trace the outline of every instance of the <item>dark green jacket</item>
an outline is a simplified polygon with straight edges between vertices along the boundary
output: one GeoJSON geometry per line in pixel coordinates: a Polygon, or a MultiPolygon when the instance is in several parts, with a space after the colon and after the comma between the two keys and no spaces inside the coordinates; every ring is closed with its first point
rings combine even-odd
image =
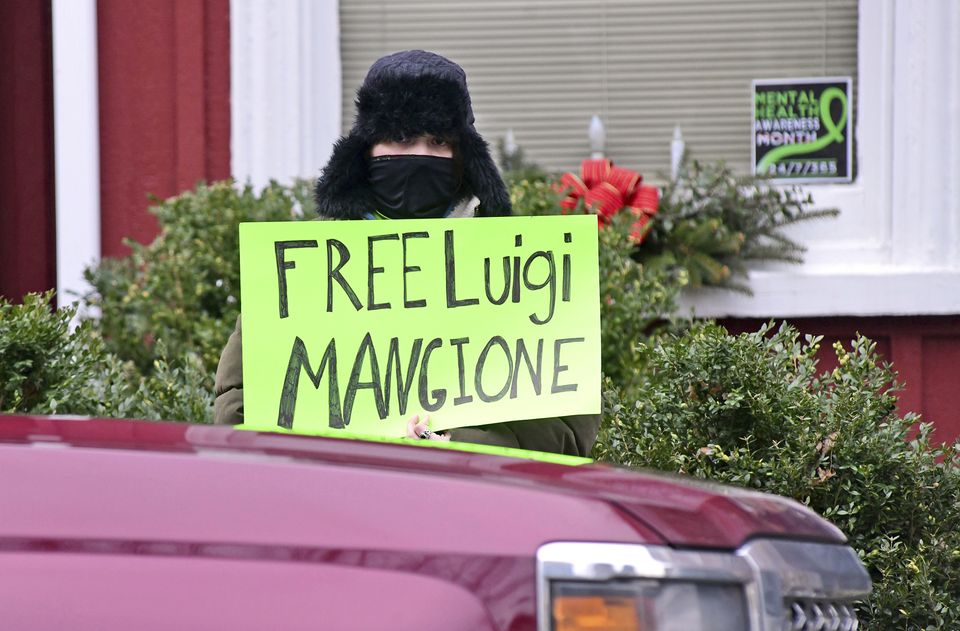
{"type": "MultiPolygon", "coordinates": [[[[600,420],[600,415],[572,415],[556,418],[518,421],[485,425],[476,427],[456,428],[449,431],[452,440],[588,457],[597,436],[600,420]]],[[[238,424],[243,422],[243,383],[241,354],[242,338],[240,317],[221,356],[216,375],[215,424],[238,424]]]]}

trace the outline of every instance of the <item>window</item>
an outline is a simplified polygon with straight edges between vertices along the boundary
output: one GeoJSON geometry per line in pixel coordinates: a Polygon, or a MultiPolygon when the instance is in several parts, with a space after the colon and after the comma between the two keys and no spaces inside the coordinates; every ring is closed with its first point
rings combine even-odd
{"type": "Polygon", "coordinates": [[[723,159],[743,173],[750,169],[751,81],[756,78],[852,76],[856,92],[858,10],[856,0],[787,3],[762,0],[486,0],[481,2],[405,0],[340,0],[344,130],[351,125],[355,91],[371,63],[385,52],[422,47],[448,56],[466,68],[480,131],[493,146],[510,127],[528,157],[549,171],[573,170],[589,153],[587,129],[591,115],[600,114],[606,127],[606,154],[620,164],[637,169],[649,178],[669,170],[669,146],[675,124],[680,126],[688,148],[698,159],[723,159]]]}

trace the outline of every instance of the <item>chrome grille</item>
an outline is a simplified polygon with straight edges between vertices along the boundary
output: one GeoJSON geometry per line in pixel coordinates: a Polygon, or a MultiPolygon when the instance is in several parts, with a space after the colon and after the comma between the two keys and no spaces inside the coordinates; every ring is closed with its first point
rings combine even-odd
{"type": "Polygon", "coordinates": [[[787,598],[784,603],[785,617],[783,631],[857,631],[859,625],[854,608],[850,603],[815,599],[787,598]]]}

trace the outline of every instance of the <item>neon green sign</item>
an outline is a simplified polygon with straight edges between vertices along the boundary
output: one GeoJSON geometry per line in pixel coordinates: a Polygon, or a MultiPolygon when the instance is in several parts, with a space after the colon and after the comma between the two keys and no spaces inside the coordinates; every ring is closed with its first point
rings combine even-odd
{"type": "Polygon", "coordinates": [[[600,411],[599,296],[596,218],[589,216],[387,221],[245,223],[240,228],[245,428],[321,434],[336,430],[358,435],[403,436],[410,415],[428,413],[436,429],[600,411]]]}

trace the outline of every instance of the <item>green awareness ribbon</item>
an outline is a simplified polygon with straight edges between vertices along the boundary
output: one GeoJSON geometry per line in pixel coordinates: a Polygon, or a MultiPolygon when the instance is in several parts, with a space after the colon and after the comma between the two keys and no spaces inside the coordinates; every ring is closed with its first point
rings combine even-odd
{"type": "Polygon", "coordinates": [[[814,152],[824,148],[833,142],[843,142],[844,138],[843,131],[847,118],[847,102],[845,92],[838,87],[830,87],[823,92],[820,99],[820,116],[827,130],[827,134],[810,143],[785,145],[775,148],[766,154],[756,168],[757,174],[765,174],[773,163],[789,156],[814,152]],[[834,99],[839,99],[843,103],[839,122],[833,122],[830,113],[830,105],[834,99]]]}

